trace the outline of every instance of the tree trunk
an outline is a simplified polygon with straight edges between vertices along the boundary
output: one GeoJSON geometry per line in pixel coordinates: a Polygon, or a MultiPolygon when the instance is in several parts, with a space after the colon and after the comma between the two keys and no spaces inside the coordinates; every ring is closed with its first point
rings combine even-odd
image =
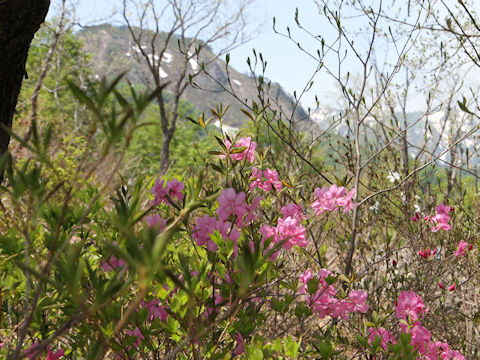
{"type": "MultiPolygon", "coordinates": [[[[8,149],[10,138],[10,130],[12,126],[12,121],[23,78],[27,78],[25,67],[29,48],[34,35],[44,21],[50,4],[50,0],[0,0],[0,111],[0,156],[4,154],[8,149]]],[[[0,173],[0,182],[3,177],[0,173]]]]}
{"type": "Polygon", "coordinates": [[[170,144],[173,137],[174,131],[168,131],[163,133],[162,140],[161,152],[160,165],[160,173],[161,175],[165,175],[168,170],[170,163],[169,158],[169,154],[170,144]]]}

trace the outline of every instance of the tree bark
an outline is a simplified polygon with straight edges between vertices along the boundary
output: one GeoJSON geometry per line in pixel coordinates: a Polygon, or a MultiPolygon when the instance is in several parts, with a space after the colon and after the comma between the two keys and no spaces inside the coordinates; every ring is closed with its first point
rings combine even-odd
{"type": "Polygon", "coordinates": [[[174,130],[176,129],[174,129],[171,131],[164,132],[162,139],[161,153],[160,162],[160,174],[164,176],[167,172],[170,164],[169,155],[170,145],[171,141],[173,138],[174,130]]]}
{"type": "MultiPolygon", "coordinates": [[[[28,78],[25,68],[29,48],[34,35],[44,21],[50,4],[50,0],[0,0],[0,157],[8,150],[10,138],[10,131],[17,101],[23,78],[28,78]]],[[[0,182],[4,175],[0,174],[0,182]]]]}

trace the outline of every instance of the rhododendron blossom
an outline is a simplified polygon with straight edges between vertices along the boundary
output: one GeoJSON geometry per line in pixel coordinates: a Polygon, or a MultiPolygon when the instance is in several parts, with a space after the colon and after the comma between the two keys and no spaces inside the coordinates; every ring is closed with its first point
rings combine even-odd
{"type": "Polygon", "coordinates": [[[285,218],[279,218],[276,228],[268,225],[263,225],[260,229],[260,233],[263,235],[264,239],[273,238],[273,243],[277,244],[283,242],[282,247],[288,250],[297,245],[301,247],[305,247],[307,245],[307,241],[305,237],[306,230],[303,226],[298,219],[293,218],[289,216],[285,218]]]}
{"type": "Polygon", "coordinates": [[[411,218],[413,222],[418,222],[420,220],[420,216],[418,212],[415,212],[415,215],[411,218]]]}
{"type": "Polygon", "coordinates": [[[136,337],[136,339],[133,345],[137,350],[142,340],[145,338],[138,327],[136,327],[133,331],[129,330],[126,331],[126,334],[133,337],[136,337]]]}
{"type": "Polygon", "coordinates": [[[399,295],[397,304],[396,309],[396,316],[398,319],[402,319],[406,321],[410,321],[414,323],[424,316],[428,308],[425,307],[420,297],[412,291],[402,291],[399,295]]]}
{"type": "Polygon", "coordinates": [[[155,298],[148,302],[142,301],[141,305],[147,308],[149,315],[147,319],[147,322],[151,322],[156,319],[160,319],[164,322],[166,322],[168,317],[168,313],[165,308],[161,305],[161,303],[159,299],[155,298]]]}
{"type": "Polygon", "coordinates": [[[348,194],[344,187],[339,187],[336,185],[331,185],[330,187],[326,186],[322,188],[315,188],[314,193],[315,201],[311,205],[314,210],[316,215],[320,215],[327,211],[331,211],[332,212],[338,210],[339,206],[343,208],[345,212],[353,209],[355,205],[352,201],[352,199],[355,194],[356,190],[352,189],[348,194]]]}
{"type": "Polygon", "coordinates": [[[240,332],[237,332],[233,337],[233,338],[237,344],[233,351],[233,354],[236,355],[240,355],[244,353],[245,352],[244,345],[244,341],[243,337],[240,332]]]}
{"type": "Polygon", "coordinates": [[[422,252],[423,251],[418,251],[419,256],[425,258],[425,259],[429,259],[435,255],[436,253],[436,249],[432,250],[434,251],[432,252],[429,247],[428,249],[426,249],[422,252]]]}
{"type": "Polygon", "coordinates": [[[154,227],[159,229],[159,231],[162,231],[164,228],[166,224],[166,220],[163,218],[161,218],[159,214],[154,214],[156,215],[148,216],[146,218],[147,222],[150,227],[154,227]]]}
{"type": "Polygon", "coordinates": [[[423,219],[429,221],[435,225],[431,227],[431,232],[437,232],[441,229],[447,231],[451,229],[449,222],[450,218],[449,212],[453,212],[453,208],[442,203],[435,207],[436,214],[433,216],[427,216],[423,219]]]}
{"type": "Polygon", "coordinates": [[[304,219],[308,219],[307,215],[303,214],[303,210],[301,205],[297,205],[293,203],[291,203],[282,207],[280,211],[283,216],[286,217],[291,217],[296,219],[300,221],[304,219]]]}
{"type": "Polygon", "coordinates": [[[375,341],[375,337],[378,336],[381,340],[381,344],[380,342],[381,347],[385,350],[387,350],[387,344],[391,343],[394,344],[396,343],[396,340],[392,334],[392,333],[387,330],[383,328],[377,328],[379,329],[372,328],[368,328],[369,334],[369,338],[368,342],[371,346],[374,341],[375,341]]]}
{"type": "Polygon", "coordinates": [[[234,256],[236,256],[238,251],[237,241],[242,233],[229,222],[223,221],[206,215],[196,219],[196,224],[193,228],[193,232],[192,237],[196,240],[197,245],[201,246],[206,245],[206,249],[211,252],[217,251],[219,246],[209,237],[216,231],[218,231],[224,240],[231,239],[234,244],[234,256]]]}
{"type": "Polygon", "coordinates": [[[175,197],[178,202],[182,202],[183,196],[182,192],[186,186],[181,182],[174,178],[170,181],[168,181],[164,187],[164,181],[157,178],[154,185],[151,189],[151,193],[155,196],[151,203],[152,206],[156,206],[162,203],[169,205],[171,205],[167,198],[174,199],[175,197]]]}
{"type": "Polygon", "coordinates": [[[266,180],[262,181],[262,171],[254,167],[252,170],[252,174],[250,180],[254,179],[250,184],[249,188],[252,192],[257,186],[261,189],[266,192],[272,191],[272,186],[278,191],[282,190],[283,185],[279,180],[279,176],[277,171],[268,168],[263,171],[263,176],[266,180]]]}
{"type": "Polygon", "coordinates": [[[459,258],[463,256],[466,256],[466,251],[470,251],[472,249],[473,245],[470,245],[466,242],[462,241],[461,240],[455,253],[456,257],[459,258]]]}
{"type": "MultiPolygon", "coordinates": [[[[420,297],[412,291],[402,291],[399,296],[396,308],[396,317],[410,323],[410,325],[400,322],[400,327],[403,332],[411,335],[411,343],[414,349],[418,350],[421,356],[416,359],[455,359],[460,360],[465,358],[457,351],[451,351],[448,344],[439,342],[431,342],[432,335],[430,331],[423,326],[420,321],[425,315],[428,310],[424,305],[420,297]]],[[[440,288],[444,288],[443,284],[439,283],[440,288]]]]}
{"type": "Polygon", "coordinates": [[[240,192],[237,194],[233,188],[229,188],[221,191],[217,201],[220,205],[217,209],[217,213],[218,217],[222,220],[226,220],[229,216],[234,215],[238,218],[242,218],[248,211],[247,209],[247,205],[245,202],[245,192],[240,192]]]}
{"type": "Polygon", "coordinates": [[[125,266],[126,263],[124,259],[118,259],[113,255],[111,255],[110,260],[109,258],[108,262],[104,261],[102,262],[101,267],[104,272],[108,272],[119,269],[125,266]]]}
{"type": "MultiPolygon", "coordinates": [[[[40,344],[39,343],[35,343],[33,344],[27,349],[26,349],[24,353],[27,358],[31,360],[40,360],[42,356],[38,355],[33,355],[40,344]]],[[[47,349],[47,355],[46,360],[57,360],[63,356],[64,356],[66,350],[62,349],[61,349],[55,352],[52,351],[49,345],[48,345],[46,351],[47,349]]]]}
{"type": "Polygon", "coordinates": [[[331,272],[323,268],[318,274],[318,288],[313,295],[308,293],[308,284],[309,280],[313,279],[313,275],[310,270],[306,270],[300,277],[301,285],[299,291],[299,293],[307,296],[307,302],[315,314],[316,312],[321,319],[329,315],[335,318],[341,318],[345,320],[349,319],[349,314],[355,312],[366,313],[369,307],[366,303],[367,293],[360,291],[351,291],[347,299],[339,299],[336,297],[337,291],[333,285],[329,285],[325,279],[333,274],[331,272]]]}
{"type": "MultiPolygon", "coordinates": [[[[246,158],[250,163],[254,163],[255,151],[257,146],[256,142],[251,139],[251,137],[247,137],[245,138],[239,138],[234,145],[233,148],[231,142],[226,138],[225,143],[226,148],[230,151],[236,148],[247,147],[243,152],[230,154],[230,158],[234,160],[240,161],[246,158]]],[[[227,155],[220,155],[219,158],[225,159],[227,155]]]]}

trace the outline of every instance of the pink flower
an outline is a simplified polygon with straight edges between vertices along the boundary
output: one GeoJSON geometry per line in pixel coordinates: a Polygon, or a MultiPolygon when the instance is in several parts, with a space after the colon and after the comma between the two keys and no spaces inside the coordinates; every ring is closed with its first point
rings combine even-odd
{"type": "Polygon", "coordinates": [[[244,353],[245,352],[244,345],[244,341],[243,337],[240,332],[237,332],[233,337],[233,338],[236,342],[237,345],[233,351],[233,354],[236,355],[240,355],[244,353]]]}
{"type": "Polygon", "coordinates": [[[154,185],[151,189],[151,193],[155,196],[151,203],[152,206],[160,205],[162,202],[166,200],[167,194],[168,194],[164,186],[164,180],[161,180],[157,178],[154,185]]]}
{"type": "Polygon", "coordinates": [[[465,360],[465,358],[459,351],[455,350],[451,350],[449,354],[450,358],[453,360],[465,360]]]}
{"type": "Polygon", "coordinates": [[[237,241],[241,235],[240,231],[229,222],[218,220],[216,218],[206,215],[196,219],[196,224],[193,228],[193,232],[192,237],[196,240],[197,245],[201,246],[206,245],[206,249],[211,252],[214,252],[218,250],[218,246],[209,236],[216,231],[218,231],[224,240],[230,239],[234,244],[234,256],[237,256],[238,250],[237,241]]]}
{"type": "Polygon", "coordinates": [[[166,220],[163,218],[161,218],[159,214],[154,214],[156,215],[148,216],[146,218],[147,222],[150,227],[154,227],[159,229],[159,231],[162,231],[164,228],[166,224],[166,220]]]}
{"type": "Polygon", "coordinates": [[[171,199],[176,198],[180,203],[183,198],[182,190],[183,192],[185,185],[181,182],[174,178],[170,181],[169,180],[164,187],[164,180],[159,180],[158,177],[155,181],[155,185],[151,189],[151,193],[155,196],[151,203],[152,206],[160,205],[163,202],[168,205],[171,205],[168,199],[169,196],[171,199]]]}
{"type": "Polygon", "coordinates": [[[175,197],[180,203],[183,199],[183,195],[182,191],[183,191],[185,187],[184,183],[175,178],[174,177],[171,181],[167,182],[165,191],[170,195],[171,198],[175,197]]]}
{"type": "Polygon", "coordinates": [[[419,350],[419,353],[423,355],[427,353],[432,334],[424,327],[420,323],[416,323],[412,328],[405,332],[409,332],[412,336],[411,343],[415,349],[419,350]]]}
{"type": "Polygon", "coordinates": [[[472,249],[473,245],[468,246],[470,245],[469,244],[463,241],[460,241],[457,251],[455,253],[456,257],[459,258],[462,256],[466,256],[466,251],[468,251],[472,249]]]}
{"type": "Polygon", "coordinates": [[[429,259],[435,255],[436,251],[436,250],[431,251],[430,248],[427,249],[423,251],[424,252],[418,251],[419,256],[420,256],[426,259],[429,259]]]}
{"type": "Polygon", "coordinates": [[[435,207],[435,211],[439,214],[447,214],[453,211],[453,208],[449,206],[442,203],[435,207]]]}
{"type": "Polygon", "coordinates": [[[255,210],[257,209],[260,204],[260,203],[263,198],[263,196],[258,196],[260,197],[257,197],[252,200],[252,204],[246,206],[247,212],[243,220],[239,218],[238,220],[237,218],[237,225],[241,228],[255,220],[256,218],[255,210]]]}
{"type": "Polygon", "coordinates": [[[378,336],[381,340],[381,346],[386,352],[387,348],[387,344],[390,343],[394,344],[397,342],[392,334],[392,333],[387,330],[383,328],[377,328],[379,329],[371,328],[371,327],[368,329],[369,333],[369,339],[368,341],[371,346],[374,341],[375,341],[375,337],[378,336]]]}
{"type": "Polygon", "coordinates": [[[354,208],[356,204],[352,203],[352,199],[356,192],[353,188],[347,195],[345,187],[339,187],[336,185],[331,185],[330,187],[316,188],[314,191],[315,201],[311,205],[314,210],[316,215],[320,215],[327,211],[331,211],[332,212],[338,210],[339,207],[343,207],[344,211],[346,212],[354,208]]]}
{"type": "MultiPolygon", "coordinates": [[[[230,154],[230,158],[234,160],[240,161],[246,158],[252,164],[254,161],[255,150],[257,146],[256,142],[249,137],[245,137],[247,138],[242,138],[238,139],[236,143],[233,148],[233,149],[237,148],[246,147],[246,149],[240,153],[230,154]]],[[[228,150],[230,150],[232,145],[229,140],[225,140],[225,144],[228,150]]],[[[226,158],[226,155],[220,155],[220,158],[226,158]]]]}
{"type": "Polygon", "coordinates": [[[419,221],[420,217],[417,211],[416,213],[415,211],[415,215],[411,218],[413,222],[415,222],[419,221]]]}
{"type": "Polygon", "coordinates": [[[283,186],[281,182],[278,180],[279,176],[278,172],[274,170],[268,168],[262,172],[266,180],[260,187],[265,191],[269,191],[272,189],[272,185],[274,186],[277,191],[281,190],[283,186]]]}
{"type": "Polygon", "coordinates": [[[299,222],[298,220],[291,217],[287,217],[284,219],[279,217],[277,227],[273,227],[268,225],[263,225],[259,230],[265,239],[272,237],[275,244],[283,242],[282,247],[288,250],[297,245],[301,247],[305,247],[308,244],[305,238],[306,230],[299,222]]]}
{"type": "Polygon", "coordinates": [[[126,331],[127,335],[134,337],[137,337],[136,341],[134,342],[133,346],[138,349],[140,343],[143,338],[144,340],[144,337],[139,328],[137,326],[133,331],[129,330],[126,331]]]}
{"type": "Polygon", "coordinates": [[[367,298],[367,293],[362,291],[351,291],[349,295],[348,299],[338,299],[336,296],[337,292],[334,286],[327,283],[326,278],[332,275],[332,273],[324,268],[318,272],[318,288],[315,290],[310,289],[310,294],[307,285],[309,280],[313,278],[313,274],[310,270],[306,270],[300,277],[302,283],[298,293],[306,295],[307,302],[315,314],[316,312],[321,319],[329,315],[335,318],[341,318],[346,320],[349,318],[349,314],[355,312],[366,313],[368,310],[368,304],[365,303],[367,298]],[[316,292],[312,295],[309,295],[314,291],[316,292]]]}
{"type": "Polygon", "coordinates": [[[161,303],[159,299],[155,298],[148,302],[143,301],[142,306],[147,308],[149,315],[147,319],[147,322],[151,322],[156,319],[160,319],[164,322],[166,322],[168,317],[168,313],[165,308],[161,305],[161,303]]]}
{"type": "Polygon", "coordinates": [[[64,356],[65,352],[64,349],[61,349],[56,352],[55,353],[51,351],[50,346],[48,346],[47,349],[47,355],[46,360],[56,360],[63,356],[64,356]]]}
{"type": "Polygon", "coordinates": [[[445,289],[445,287],[442,282],[438,282],[438,286],[442,289],[445,289]]]}
{"type": "Polygon", "coordinates": [[[217,200],[220,205],[217,210],[218,217],[222,220],[226,220],[230,215],[234,215],[241,219],[248,211],[247,210],[245,200],[245,195],[242,191],[237,194],[233,188],[229,188],[221,191],[221,193],[217,200]]]}
{"type": "Polygon", "coordinates": [[[428,308],[425,308],[421,298],[412,291],[402,291],[399,295],[397,304],[396,309],[396,316],[398,319],[402,319],[406,321],[410,321],[414,323],[421,319],[420,318],[424,316],[428,308]]]}
{"type": "Polygon", "coordinates": [[[453,208],[442,203],[435,207],[436,214],[433,217],[427,216],[423,219],[433,223],[435,225],[431,229],[432,232],[436,232],[442,229],[446,231],[450,230],[451,226],[449,225],[450,217],[448,213],[453,211],[453,208]]]}
{"type": "Polygon", "coordinates": [[[118,259],[113,255],[112,254],[108,262],[103,261],[101,265],[101,267],[104,272],[108,272],[124,267],[126,263],[124,259],[118,259]]]}
{"type": "Polygon", "coordinates": [[[308,216],[303,214],[303,211],[302,207],[293,203],[291,203],[282,207],[280,211],[284,217],[291,217],[296,219],[300,221],[308,218],[308,216]]]}
{"type": "Polygon", "coordinates": [[[330,315],[335,318],[341,318],[345,320],[348,320],[350,311],[351,312],[353,312],[352,305],[351,303],[344,299],[340,300],[339,300],[335,298],[332,298],[328,301],[330,301],[330,315]]]}
{"type": "MultiPolygon", "coordinates": [[[[47,355],[46,360],[56,360],[63,356],[65,352],[64,349],[61,349],[56,352],[52,351],[49,345],[47,347],[47,355]]],[[[40,344],[38,343],[33,343],[29,348],[25,350],[25,356],[30,359],[33,360],[40,360],[41,358],[38,354],[35,358],[33,354],[40,344]]]]}
{"type": "Polygon", "coordinates": [[[250,191],[253,191],[257,186],[261,189],[266,192],[272,191],[272,184],[278,192],[282,189],[283,185],[278,179],[279,177],[278,172],[274,170],[268,168],[263,171],[263,176],[266,180],[262,182],[262,171],[254,167],[252,170],[252,174],[250,179],[253,179],[249,186],[250,191]]]}
{"type": "Polygon", "coordinates": [[[301,276],[300,274],[300,279],[303,284],[307,285],[308,281],[313,278],[313,274],[312,274],[311,270],[307,269],[301,276]]]}
{"type": "Polygon", "coordinates": [[[193,232],[192,237],[196,240],[197,245],[202,246],[207,244],[207,251],[216,251],[218,248],[216,244],[210,238],[210,234],[213,234],[216,224],[217,219],[213,217],[207,216],[209,215],[205,215],[196,219],[196,224],[193,228],[193,232]]]}
{"type": "Polygon", "coordinates": [[[448,290],[450,291],[454,291],[456,287],[456,286],[455,282],[454,284],[450,286],[448,290]]]}
{"type": "Polygon", "coordinates": [[[283,218],[278,219],[278,224],[276,230],[276,242],[281,242],[286,240],[282,245],[285,249],[289,250],[295,245],[297,245],[304,248],[307,244],[305,237],[306,229],[300,224],[298,224],[298,220],[291,217],[283,218]]]}
{"type": "Polygon", "coordinates": [[[444,360],[445,359],[451,359],[450,352],[451,352],[448,344],[446,343],[438,342],[434,342],[429,344],[428,349],[427,359],[437,360],[440,359],[444,360]]]}
{"type": "Polygon", "coordinates": [[[349,294],[349,299],[353,305],[353,307],[352,312],[357,311],[361,313],[365,313],[369,310],[369,305],[365,303],[367,299],[367,293],[363,291],[351,291],[349,294]]]}
{"type": "Polygon", "coordinates": [[[250,176],[250,180],[254,180],[250,183],[249,188],[249,190],[252,191],[257,187],[261,187],[260,186],[262,183],[261,179],[262,175],[262,171],[259,169],[255,167],[253,167],[252,170],[252,175],[250,176]]]}

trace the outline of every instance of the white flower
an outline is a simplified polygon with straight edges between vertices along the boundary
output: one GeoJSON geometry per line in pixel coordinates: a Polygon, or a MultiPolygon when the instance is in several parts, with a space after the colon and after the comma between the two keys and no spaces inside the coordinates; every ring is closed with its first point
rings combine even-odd
{"type": "Polygon", "coordinates": [[[379,211],[380,207],[380,202],[377,200],[373,205],[369,207],[370,210],[375,211],[379,211]]]}
{"type": "Polygon", "coordinates": [[[414,204],[414,208],[415,212],[420,212],[421,210],[418,204],[414,204]]]}
{"type": "Polygon", "coordinates": [[[394,172],[390,170],[388,175],[387,178],[391,183],[395,183],[393,182],[400,180],[400,174],[398,172],[394,172]]]}

